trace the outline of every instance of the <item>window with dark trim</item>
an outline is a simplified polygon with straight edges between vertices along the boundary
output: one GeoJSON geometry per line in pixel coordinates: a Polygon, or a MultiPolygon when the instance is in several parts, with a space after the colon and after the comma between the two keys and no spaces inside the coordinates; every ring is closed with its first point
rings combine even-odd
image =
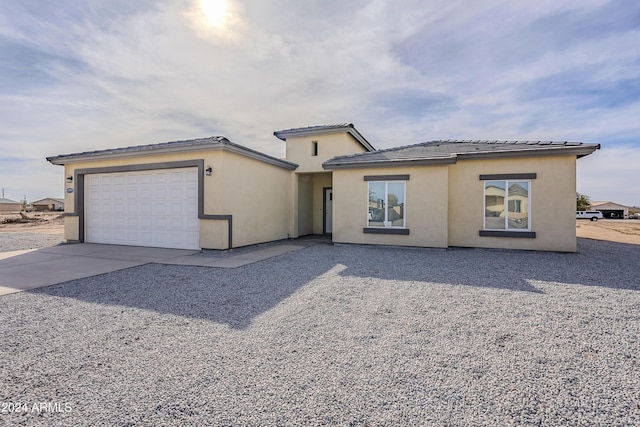
{"type": "Polygon", "coordinates": [[[530,216],[530,194],[531,180],[489,180],[484,182],[484,230],[531,231],[530,216]]]}
{"type": "Polygon", "coordinates": [[[367,227],[393,228],[405,228],[405,181],[368,181],[368,192],[367,227]]]}
{"type": "Polygon", "coordinates": [[[318,141],[312,141],[311,154],[313,156],[318,156],[318,141]]]}

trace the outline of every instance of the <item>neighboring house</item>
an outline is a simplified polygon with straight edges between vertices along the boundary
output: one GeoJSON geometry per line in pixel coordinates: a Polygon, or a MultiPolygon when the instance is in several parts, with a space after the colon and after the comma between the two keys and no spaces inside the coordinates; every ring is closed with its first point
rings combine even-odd
{"type": "Polygon", "coordinates": [[[20,212],[22,208],[22,203],[12,200],[4,198],[0,198],[0,212],[20,212]]]}
{"type": "Polygon", "coordinates": [[[509,141],[437,141],[377,151],[350,123],[276,131],[274,135],[286,143],[286,159],[275,158],[218,137],[62,155],[48,158],[51,163],[65,166],[66,188],[65,239],[73,241],[196,249],[223,249],[313,234],[331,234],[333,242],[448,248],[452,246],[564,251],[576,250],[575,217],[576,159],[593,153],[600,145],[575,142],[509,141]]]}
{"type": "Polygon", "coordinates": [[[64,199],[54,198],[45,198],[32,203],[33,209],[35,211],[60,211],[64,210],[64,199]]]}
{"type": "Polygon", "coordinates": [[[606,201],[595,201],[591,203],[589,210],[597,210],[601,212],[605,218],[628,218],[629,214],[629,207],[612,202],[606,201]]]}

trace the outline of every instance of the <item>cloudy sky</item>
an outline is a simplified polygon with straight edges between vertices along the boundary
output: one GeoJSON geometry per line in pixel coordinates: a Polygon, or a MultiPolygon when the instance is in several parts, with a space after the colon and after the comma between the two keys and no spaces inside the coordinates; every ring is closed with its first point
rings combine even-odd
{"type": "Polygon", "coordinates": [[[490,139],[565,140],[601,143],[601,151],[578,161],[578,190],[596,200],[610,200],[629,205],[640,205],[640,2],[621,0],[482,0],[477,2],[449,0],[83,0],[1,0],[0,5],[0,184],[7,198],[32,200],[63,195],[63,169],[46,162],[45,157],[57,154],[222,135],[230,140],[280,157],[284,145],[272,135],[274,130],[349,121],[376,147],[385,148],[437,139],[490,139]]]}

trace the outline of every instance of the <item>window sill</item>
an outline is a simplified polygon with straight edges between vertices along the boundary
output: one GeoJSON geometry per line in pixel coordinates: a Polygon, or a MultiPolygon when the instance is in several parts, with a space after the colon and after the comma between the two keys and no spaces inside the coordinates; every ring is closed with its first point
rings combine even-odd
{"type": "Polygon", "coordinates": [[[497,237],[520,238],[536,238],[536,233],[534,232],[505,231],[501,230],[480,230],[478,235],[485,237],[497,237]]]}
{"type": "Polygon", "coordinates": [[[379,228],[371,227],[363,228],[363,233],[368,234],[381,234],[404,235],[410,235],[410,229],[390,228],[385,228],[381,227],[379,228]]]}

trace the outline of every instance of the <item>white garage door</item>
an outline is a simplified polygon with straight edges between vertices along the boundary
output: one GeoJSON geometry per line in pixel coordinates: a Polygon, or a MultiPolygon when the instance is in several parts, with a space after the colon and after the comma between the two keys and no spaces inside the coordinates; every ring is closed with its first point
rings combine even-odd
{"type": "Polygon", "coordinates": [[[174,169],[96,174],[85,175],[85,241],[95,243],[189,249],[199,249],[198,190],[198,175],[197,168],[181,168],[174,169]]]}

